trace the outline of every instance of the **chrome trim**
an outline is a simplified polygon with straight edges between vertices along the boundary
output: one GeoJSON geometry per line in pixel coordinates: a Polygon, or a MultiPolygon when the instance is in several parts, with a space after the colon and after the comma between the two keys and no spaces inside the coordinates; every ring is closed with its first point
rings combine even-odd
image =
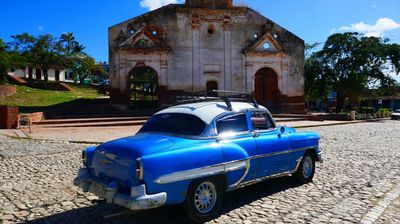
{"type": "MultiPolygon", "coordinates": [[[[250,160],[256,159],[279,155],[293,153],[291,152],[305,151],[309,149],[315,149],[315,146],[309,146],[285,151],[281,152],[268,153],[266,154],[253,156],[248,158],[234,161],[217,164],[209,166],[182,171],[172,173],[163,175],[157,178],[154,182],[158,184],[165,184],[170,183],[187,180],[196,179],[200,178],[234,171],[239,170],[246,168],[245,174],[241,177],[239,181],[234,184],[229,186],[228,190],[232,188],[236,188],[240,183],[247,175],[249,171],[250,167],[250,160]]],[[[298,158],[296,169],[293,171],[287,172],[290,174],[295,172],[300,164],[302,158],[301,156],[299,160],[298,158]]]]}
{"type": "Polygon", "coordinates": [[[286,172],[276,174],[259,178],[245,182],[242,183],[237,186],[236,188],[230,190],[234,190],[238,189],[251,185],[264,181],[270,179],[286,176],[290,175],[296,172],[300,166],[301,162],[303,158],[303,156],[297,160],[297,164],[294,170],[286,172]]]}
{"type": "Polygon", "coordinates": [[[295,149],[287,150],[279,152],[269,153],[258,155],[250,157],[251,161],[252,159],[256,159],[263,158],[273,156],[287,154],[301,151],[305,151],[311,149],[315,149],[316,146],[310,146],[308,147],[304,147],[295,149]]]}
{"type": "Polygon", "coordinates": [[[74,185],[79,187],[85,192],[90,192],[102,198],[106,199],[106,202],[119,205],[128,209],[136,211],[150,209],[160,207],[166,204],[167,200],[167,192],[162,192],[155,194],[146,194],[146,185],[142,184],[143,185],[133,186],[132,185],[130,193],[120,193],[117,182],[109,182],[91,177],[90,176],[87,168],[82,168],[84,169],[79,170],[78,176],[74,180],[74,185]]]}
{"type": "Polygon", "coordinates": [[[137,162],[139,165],[139,176],[137,177],[139,181],[143,180],[144,179],[144,175],[143,164],[142,158],[138,158],[137,161],[137,162]]]}
{"type": "Polygon", "coordinates": [[[245,182],[242,183],[238,185],[235,189],[235,190],[238,189],[251,185],[264,181],[270,179],[286,176],[292,174],[292,172],[283,172],[285,173],[281,173],[272,175],[259,178],[245,182]]]}
{"type": "Polygon", "coordinates": [[[242,177],[236,182],[228,187],[227,191],[230,191],[236,189],[237,186],[244,180],[248,173],[250,169],[251,163],[250,164],[250,159],[246,161],[246,169],[242,177]]]}
{"type": "Polygon", "coordinates": [[[215,175],[223,173],[230,172],[246,168],[246,161],[249,159],[243,159],[245,160],[240,160],[224,163],[189,170],[177,172],[169,174],[163,175],[156,179],[154,182],[158,184],[165,184],[170,183],[187,180],[195,179],[203,177],[215,175]]]}
{"type": "Polygon", "coordinates": [[[323,155],[322,157],[323,153],[322,151],[318,153],[318,162],[323,163],[324,159],[323,161],[323,155]]]}
{"type": "Polygon", "coordinates": [[[302,159],[303,161],[303,156],[302,156],[295,162],[297,163],[295,168],[292,172],[294,173],[295,172],[299,169],[302,159]]]}

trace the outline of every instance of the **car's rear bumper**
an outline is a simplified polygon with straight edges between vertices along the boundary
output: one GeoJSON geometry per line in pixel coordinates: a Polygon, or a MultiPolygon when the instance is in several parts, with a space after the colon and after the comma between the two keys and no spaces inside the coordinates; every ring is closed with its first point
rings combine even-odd
{"type": "Polygon", "coordinates": [[[107,203],[116,204],[131,210],[143,210],[155,208],[163,206],[166,202],[167,198],[167,194],[163,192],[157,194],[149,195],[146,194],[146,185],[132,186],[130,195],[121,193],[118,193],[118,186],[116,182],[105,182],[89,176],[87,169],[83,167],[79,172],[78,176],[74,179],[74,185],[78,186],[85,192],[90,192],[102,198],[106,199],[107,203]]]}
{"type": "Polygon", "coordinates": [[[318,162],[323,163],[323,152],[321,151],[317,154],[318,156],[318,162]]]}

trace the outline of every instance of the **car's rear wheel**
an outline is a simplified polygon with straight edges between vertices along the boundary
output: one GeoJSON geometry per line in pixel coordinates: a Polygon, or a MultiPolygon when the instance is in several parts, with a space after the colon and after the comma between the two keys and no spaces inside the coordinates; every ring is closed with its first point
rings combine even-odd
{"type": "Polygon", "coordinates": [[[294,178],[299,182],[303,184],[311,182],[314,176],[315,172],[315,157],[313,157],[310,153],[306,153],[303,157],[301,163],[300,161],[300,165],[297,170],[293,175],[294,178]]]}
{"type": "Polygon", "coordinates": [[[217,217],[222,204],[223,196],[223,191],[222,186],[217,179],[203,179],[192,183],[189,189],[187,197],[185,204],[185,208],[187,213],[190,220],[197,223],[201,223],[209,221],[217,217]]]}

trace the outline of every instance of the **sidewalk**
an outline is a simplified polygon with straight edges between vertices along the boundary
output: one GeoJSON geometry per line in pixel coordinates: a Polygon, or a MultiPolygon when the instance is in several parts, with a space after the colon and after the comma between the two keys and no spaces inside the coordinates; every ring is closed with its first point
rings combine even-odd
{"type": "MultiPolygon", "coordinates": [[[[79,143],[99,144],[108,141],[133,135],[140,130],[141,126],[125,126],[121,127],[90,127],[56,128],[46,128],[32,127],[32,133],[28,133],[28,131],[14,130],[0,130],[0,135],[18,138],[24,138],[42,140],[59,141],[63,141],[79,143]]],[[[282,121],[277,123],[277,125],[282,126],[294,127],[296,128],[305,129],[313,127],[339,125],[361,123],[366,121],[294,121],[282,121]]]]}

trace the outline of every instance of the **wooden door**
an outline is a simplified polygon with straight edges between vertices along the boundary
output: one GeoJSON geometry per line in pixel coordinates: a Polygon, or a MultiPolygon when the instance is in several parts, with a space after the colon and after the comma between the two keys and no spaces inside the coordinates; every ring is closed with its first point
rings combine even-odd
{"type": "Polygon", "coordinates": [[[29,79],[33,79],[33,68],[28,68],[28,77],[29,79]]]}
{"type": "Polygon", "coordinates": [[[36,69],[36,78],[37,80],[41,80],[42,78],[42,76],[41,69],[36,69]]]}
{"type": "Polygon", "coordinates": [[[59,70],[55,70],[55,81],[60,81],[60,71],[59,70]]]}
{"type": "Polygon", "coordinates": [[[273,111],[279,110],[280,90],[279,92],[278,81],[278,77],[277,75],[272,69],[268,68],[263,68],[258,71],[255,76],[255,83],[254,96],[257,101],[262,105],[273,111]]]}
{"type": "Polygon", "coordinates": [[[206,86],[207,90],[207,93],[211,95],[209,96],[216,96],[219,94],[211,92],[214,90],[218,90],[218,82],[216,81],[208,81],[206,85],[208,86],[206,86]]]}

